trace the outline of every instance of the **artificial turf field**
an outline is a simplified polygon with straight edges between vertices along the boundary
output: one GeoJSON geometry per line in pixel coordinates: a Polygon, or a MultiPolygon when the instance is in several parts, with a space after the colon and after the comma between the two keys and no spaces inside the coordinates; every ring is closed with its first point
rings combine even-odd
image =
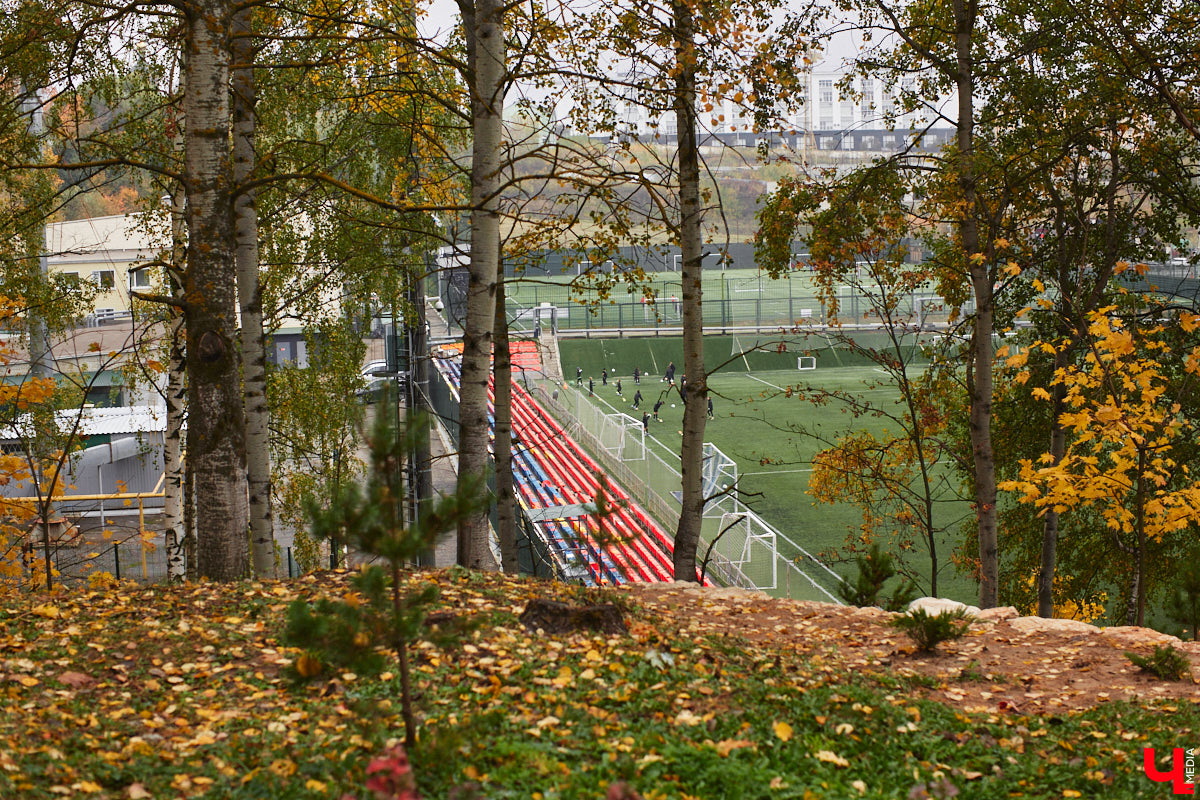
{"type": "MultiPolygon", "coordinates": [[[[807,493],[812,457],[820,446],[812,439],[793,433],[793,426],[802,425],[831,437],[851,425],[879,431],[885,426],[877,419],[854,419],[832,404],[818,407],[803,399],[785,396],[783,389],[805,385],[864,393],[884,404],[897,398],[895,389],[879,384],[884,375],[874,367],[841,351],[812,349],[819,367],[811,372],[796,369],[799,343],[793,350],[754,352],[732,360],[710,378],[715,418],[708,422],[705,438],[736,461],[746,504],[781,532],[813,553],[841,547],[860,522],[859,510],[847,504],[816,504],[807,493]]],[[[589,376],[594,379],[596,397],[640,420],[642,414],[629,410],[635,389],[631,376],[634,365],[646,374],[640,386],[644,399],[641,409],[650,410],[658,396],[665,397],[661,423],[651,422],[650,434],[677,457],[684,405],[660,378],[672,359],[678,367],[676,381],[682,376],[682,350],[679,338],[648,338],[632,339],[560,339],[560,353],[568,388],[574,383],[576,367],[582,368],[585,393],[589,376]],[[615,380],[622,378],[623,397],[616,394],[615,380]],[[610,375],[605,387],[599,375],[605,367],[610,375]]],[[[942,567],[938,595],[971,602],[978,596],[975,580],[955,572],[948,556],[957,543],[949,533],[938,546],[942,567]]],[[[706,337],[706,363],[715,364],[730,358],[733,337],[706,337]]],[[[945,526],[971,512],[966,502],[947,502],[939,507],[945,526]]],[[[928,577],[928,563],[923,548],[908,554],[913,567],[928,577]]],[[[854,571],[851,565],[834,565],[835,570],[845,575],[854,571]]],[[[741,347],[754,344],[742,338],[741,347]]]]}

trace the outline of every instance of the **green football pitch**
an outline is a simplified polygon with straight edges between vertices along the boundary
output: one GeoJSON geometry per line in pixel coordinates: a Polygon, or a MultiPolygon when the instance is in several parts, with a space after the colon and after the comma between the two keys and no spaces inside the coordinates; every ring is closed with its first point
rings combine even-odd
{"type": "MultiPolygon", "coordinates": [[[[813,553],[843,547],[861,523],[860,511],[848,504],[818,504],[807,492],[813,457],[822,445],[797,431],[800,425],[830,438],[849,429],[866,428],[880,434],[886,426],[875,418],[853,418],[834,404],[818,406],[796,396],[788,397],[786,388],[808,386],[854,392],[884,405],[896,402],[898,391],[884,383],[882,371],[822,342],[789,341],[784,349],[764,338],[763,351],[732,359],[733,337],[712,336],[705,339],[706,363],[727,362],[710,380],[715,416],[707,425],[705,438],[737,462],[744,502],[779,531],[813,553]],[[804,351],[818,356],[816,370],[798,371],[797,356],[804,351]]],[[[650,410],[658,398],[664,399],[660,423],[650,422],[650,432],[664,451],[674,451],[676,464],[681,435],[683,403],[661,378],[671,360],[678,366],[676,381],[682,376],[682,349],[680,339],[650,337],[639,339],[560,339],[562,364],[568,383],[573,383],[577,367],[583,370],[584,392],[591,377],[598,398],[640,419],[642,415],[629,409],[636,389],[643,394],[642,410],[650,410]],[[631,376],[635,365],[644,376],[639,387],[634,385],[631,376]],[[616,395],[616,378],[622,381],[623,396],[616,395]],[[609,372],[607,387],[600,380],[603,368],[609,372]]],[[[957,573],[949,556],[958,543],[956,533],[945,533],[939,543],[939,595],[974,603],[978,586],[972,577],[957,573]]],[[[954,500],[938,505],[942,525],[953,531],[970,511],[968,503],[954,500]]],[[[918,575],[923,575],[922,589],[928,589],[929,561],[920,543],[904,556],[918,575]]],[[[839,563],[833,568],[844,576],[855,572],[851,564],[839,563]]],[[[753,346],[753,341],[738,340],[739,348],[753,346]]]]}

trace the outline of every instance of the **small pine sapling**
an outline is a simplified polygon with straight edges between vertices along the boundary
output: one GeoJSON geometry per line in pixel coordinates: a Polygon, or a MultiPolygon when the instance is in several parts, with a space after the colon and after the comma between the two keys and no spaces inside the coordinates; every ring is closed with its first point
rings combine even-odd
{"type": "Polygon", "coordinates": [[[1152,674],[1162,680],[1169,681],[1180,681],[1191,675],[1191,664],[1187,655],[1169,645],[1157,645],[1151,655],[1143,656],[1126,650],[1125,656],[1142,671],[1152,674]]]}
{"type": "Polygon", "coordinates": [[[369,452],[367,473],[362,483],[345,483],[324,507],[311,497],[307,505],[315,538],[352,542],[359,550],[384,562],[367,565],[351,580],[360,595],[339,600],[321,599],[312,605],[298,600],[289,607],[285,642],[307,650],[297,661],[295,670],[300,678],[311,678],[323,672],[323,661],[368,672],[383,668],[379,647],[392,648],[399,664],[406,749],[414,747],[416,726],[412,703],[408,648],[421,634],[428,609],[438,596],[434,584],[407,589],[400,570],[433,544],[439,533],[454,529],[460,520],[479,511],[483,502],[482,482],[469,494],[458,493],[427,502],[415,519],[405,519],[406,495],[402,469],[405,457],[414,452],[426,428],[411,416],[402,428],[385,409],[394,408],[394,398],[386,397],[379,405],[371,431],[366,436],[369,452]]]}
{"type": "Polygon", "coordinates": [[[974,618],[961,608],[932,615],[920,607],[891,621],[892,626],[904,631],[922,652],[933,652],[941,642],[955,640],[964,636],[974,618]]]}
{"type": "Polygon", "coordinates": [[[890,595],[881,602],[879,598],[887,581],[897,576],[892,555],[884,551],[878,542],[873,542],[867,552],[855,557],[858,572],[853,583],[844,579],[838,588],[838,593],[848,604],[861,607],[878,606],[890,611],[897,611],[905,607],[915,599],[919,593],[917,587],[907,578],[903,578],[890,595]]]}

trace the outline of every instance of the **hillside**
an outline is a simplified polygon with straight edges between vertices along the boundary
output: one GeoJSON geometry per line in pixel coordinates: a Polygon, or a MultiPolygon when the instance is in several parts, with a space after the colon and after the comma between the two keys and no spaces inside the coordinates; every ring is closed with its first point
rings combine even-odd
{"type": "MultiPolygon", "coordinates": [[[[1200,739],[1200,695],[1193,680],[1169,684],[1141,674],[1122,654],[1127,648],[1147,653],[1153,632],[1014,619],[980,622],[936,655],[918,655],[881,611],[775,600],[738,590],[705,590],[677,584],[594,591],[539,581],[453,571],[415,573],[412,585],[438,585],[437,622],[470,623],[474,631],[449,651],[421,641],[413,656],[422,732],[411,762],[423,797],[830,798],[1166,797],[1171,789],[1142,775],[1142,747],[1155,747],[1164,770],[1174,747],[1194,747],[1200,739]],[[532,598],[615,603],[623,610],[628,634],[551,634],[522,627],[518,617],[532,598]]],[[[352,596],[345,573],[321,573],[293,581],[168,587],[113,586],[51,597],[23,595],[0,601],[0,798],[373,797],[366,789],[368,763],[402,735],[395,668],[371,676],[333,670],[304,685],[287,676],[299,652],[280,645],[286,606],[291,599],[352,596]]],[[[1200,663],[1197,645],[1185,644],[1194,665],[1200,663]]]]}

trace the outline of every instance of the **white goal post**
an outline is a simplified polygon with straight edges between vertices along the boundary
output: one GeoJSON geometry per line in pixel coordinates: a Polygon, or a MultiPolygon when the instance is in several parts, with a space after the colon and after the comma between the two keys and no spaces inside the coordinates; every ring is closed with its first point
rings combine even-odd
{"type": "Polygon", "coordinates": [[[816,370],[816,356],[798,356],[797,361],[797,369],[803,371],[816,370]]]}

